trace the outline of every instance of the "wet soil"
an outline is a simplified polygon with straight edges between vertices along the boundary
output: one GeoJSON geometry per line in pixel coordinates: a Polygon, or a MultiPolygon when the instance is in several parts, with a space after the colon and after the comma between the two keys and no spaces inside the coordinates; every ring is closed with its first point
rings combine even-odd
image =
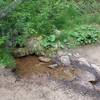
{"type": "Polygon", "coordinates": [[[56,69],[52,69],[48,67],[51,63],[52,65],[52,62],[46,63],[39,61],[38,57],[34,56],[26,56],[28,57],[24,57],[16,59],[17,67],[16,66],[16,71],[17,75],[19,75],[21,77],[29,77],[33,75],[37,75],[40,76],[44,74],[45,74],[49,76],[57,79],[72,80],[80,73],[80,70],[78,69],[73,68],[72,66],[68,66],[66,67],[60,66],[60,67],[56,69]]]}

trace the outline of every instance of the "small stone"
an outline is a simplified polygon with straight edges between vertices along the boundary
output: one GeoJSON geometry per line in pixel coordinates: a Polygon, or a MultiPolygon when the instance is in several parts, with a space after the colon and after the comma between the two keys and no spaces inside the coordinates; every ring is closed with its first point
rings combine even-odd
{"type": "Polygon", "coordinates": [[[39,57],[39,59],[42,63],[43,62],[47,63],[51,61],[51,59],[47,57],[41,57],[43,56],[39,57]]]}
{"type": "Polygon", "coordinates": [[[48,68],[54,69],[58,67],[58,64],[51,64],[53,65],[49,65],[48,68]]]}

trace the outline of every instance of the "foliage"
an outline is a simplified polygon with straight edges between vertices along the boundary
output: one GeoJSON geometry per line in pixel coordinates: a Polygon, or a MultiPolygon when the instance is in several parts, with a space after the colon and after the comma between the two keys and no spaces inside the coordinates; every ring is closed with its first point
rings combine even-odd
{"type": "Polygon", "coordinates": [[[54,47],[55,45],[56,40],[56,36],[55,35],[51,35],[47,37],[42,41],[41,45],[42,43],[42,47],[43,46],[48,48],[49,47],[54,47]]]}
{"type": "Polygon", "coordinates": [[[72,31],[68,33],[70,37],[73,37],[73,39],[76,43],[76,44],[80,45],[84,45],[88,44],[95,43],[99,40],[100,36],[99,38],[100,33],[100,29],[98,29],[95,27],[94,26],[82,25],[83,26],[79,26],[72,31]]]}
{"type": "Polygon", "coordinates": [[[4,45],[6,41],[7,37],[3,36],[4,37],[0,37],[0,47],[4,45]]]}

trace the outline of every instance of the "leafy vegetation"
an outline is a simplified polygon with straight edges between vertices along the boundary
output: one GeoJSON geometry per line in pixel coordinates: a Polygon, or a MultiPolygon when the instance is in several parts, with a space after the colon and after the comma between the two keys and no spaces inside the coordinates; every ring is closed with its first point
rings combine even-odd
{"type": "Polygon", "coordinates": [[[16,63],[15,65],[15,61],[14,58],[9,54],[11,53],[7,51],[9,50],[1,49],[0,50],[0,66],[2,63],[3,66],[8,67],[15,67],[16,63]]]}
{"type": "MultiPolygon", "coordinates": [[[[17,8],[5,17],[4,18],[0,20],[0,34],[1,32],[0,39],[0,48],[3,49],[7,46],[11,48],[14,47],[25,47],[25,43],[27,39],[33,36],[40,36],[40,34],[43,38],[41,45],[46,49],[51,47],[52,48],[56,47],[56,45],[60,44],[60,48],[64,48],[64,46],[71,47],[90,44],[98,42],[100,39],[100,28],[99,30],[100,24],[100,2],[99,2],[95,0],[40,0],[26,0],[18,6],[17,7],[17,8]]],[[[9,5],[13,0],[0,0],[0,8],[3,9],[9,5]]],[[[10,62],[12,61],[2,60],[10,57],[7,56],[6,55],[0,55],[2,63],[6,62],[10,62]]]]}

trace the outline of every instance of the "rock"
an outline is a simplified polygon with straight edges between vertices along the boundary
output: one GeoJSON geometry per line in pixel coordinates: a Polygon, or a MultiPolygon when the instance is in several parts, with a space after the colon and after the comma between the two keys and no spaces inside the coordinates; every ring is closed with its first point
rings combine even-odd
{"type": "Polygon", "coordinates": [[[66,56],[62,56],[59,58],[61,62],[64,66],[67,66],[71,64],[70,60],[68,55],[64,55],[66,56]]]}
{"type": "Polygon", "coordinates": [[[87,71],[81,70],[81,72],[79,76],[80,79],[84,81],[91,82],[96,82],[96,76],[94,74],[87,71]]]}
{"type": "Polygon", "coordinates": [[[51,58],[41,56],[40,58],[39,56],[39,60],[42,62],[43,62],[47,63],[51,61],[51,58]]]}
{"type": "Polygon", "coordinates": [[[58,67],[58,64],[51,64],[53,65],[49,65],[48,68],[54,69],[58,67]]]}
{"type": "Polygon", "coordinates": [[[96,91],[100,92],[100,82],[99,82],[95,84],[94,87],[96,91]]]}

